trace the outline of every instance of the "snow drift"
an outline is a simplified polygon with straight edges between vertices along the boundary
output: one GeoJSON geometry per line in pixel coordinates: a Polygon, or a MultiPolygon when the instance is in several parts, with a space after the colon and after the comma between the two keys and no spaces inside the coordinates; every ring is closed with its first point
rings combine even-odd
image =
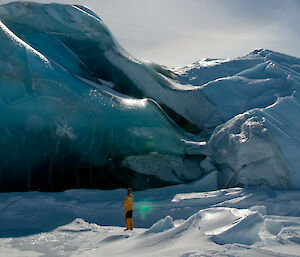
{"type": "Polygon", "coordinates": [[[198,188],[191,185],[178,185],[161,188],[152,189],[135,192],[134,218],[135,226],[134,230],[124,232],[123,212],[120,206],[126,193],[124,189],[110,190],[69,190],[57,193],[47,192],[0,193],[0,244],[1,254],[7,256],[125,256],[236,256],[299,256],[300,242],[300,203],[299,191],[279,190],[252,188],[233,188],[207,192],[190,193],[198,188]],[[145,208],[139,208],[147,197],[153,203],[145,218],[145,208]]]}
{"type": "Polygon", "coordinates": [[[101,19],[87,7],[56,4],[42,4],[27,2],[15,2],[0,6],[0,114],[0,191],[23,190],[62,190],[68,188],[112,188],[130,186],[139,189],[192,181],[203,178],[213,180],[210,184],[216,187],[226,187],[240,185],[266,185],[277,188],[300,188],[299,155],[299,123],[296,118],[300,111],[299,99],[300,59],[267,50],[258,49],[243,57],[225,60],[205,59],[185,67],[171,69],[155,64],[141,62],[126,52],[116,41],[101,19]]]}

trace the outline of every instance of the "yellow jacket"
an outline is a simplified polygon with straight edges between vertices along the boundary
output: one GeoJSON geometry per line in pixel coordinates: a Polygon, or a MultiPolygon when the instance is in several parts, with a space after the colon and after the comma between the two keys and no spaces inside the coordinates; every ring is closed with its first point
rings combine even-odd
{"type": "Polygon", "coordinates": [[[125,208],[125,212],[126,212],[133,209],[132,207],[133,203],[133,196],[130,192],[130,194],[126,196],[123,204],[125,208]]]}

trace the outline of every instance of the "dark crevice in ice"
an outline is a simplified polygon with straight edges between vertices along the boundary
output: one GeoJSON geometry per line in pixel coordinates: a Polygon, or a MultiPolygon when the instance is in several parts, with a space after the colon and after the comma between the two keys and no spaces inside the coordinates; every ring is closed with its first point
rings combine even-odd
{"type": "Polygon", "coordinates": [[[187,132],[195,134],[197,134],[201,133],[201,131],[199,127],[195,124],[189,121],[182,116],[177,113],[172,109],[167,106],[168,105],[161,104],[160,106],[164,111],[173,121],[187,132]]]}
{"type": "Polygon", "coordinates": [[[75,160],[79,160],[78,156],[70,155],[62,160],[60,159],[54,164],[50,164],[50,160],[47,160],[34,166],[28,167],[19,167],[17,164],[13,165],[12,163],[8,164],[5,168],[0,171],[1,176],[0,183],[0,192],[31,191],[62,191],[70,189],[88,188],[91,189],[102,189],[106,190],[131,187],[135,190],[141,190],[145,189],[165,186],[175,184],[172,182],[164,181],[155,176],[151,175],[142,174],[128,168],[119,166],[121,159],[117,158],[109,160],[101,167],[97,167],[87,163],[82,163],[78,164],[75,160]],[[47,172],[50,165],[52,165],[51,172],[47,172]]]}

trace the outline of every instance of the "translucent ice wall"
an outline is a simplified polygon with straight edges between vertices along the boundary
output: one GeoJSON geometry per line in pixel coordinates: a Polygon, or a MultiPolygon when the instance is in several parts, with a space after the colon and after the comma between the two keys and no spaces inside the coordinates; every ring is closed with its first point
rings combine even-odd
{"type": "MultiPolygon", "coordinates": [[[[139,99],[118,93],[110,87],[123,87],[129,90],[136,90],[131,80],[105,57],[108,53],[113,53],[126,62],[141,65],[130,59],[116,43],[104,24],[94,13],[83,7],[54,4],[44,5],[35,3],[17,2],[0,7],[0,40],[1,44],[0,57],[0,111],[1,115],[0,126],[0,140],[1,144],[0,155],[0,184],[1,190],[26,190],[30,189],[51,190],[59,190],[72,187],[93,187],[112,188],[118,186],[132,186],[139,188],[174,183],[201,177],[200,169],[190,177],[185,168],[188,151],[185,141],[191,138],[171,120],[153,100],[143,98],[139,99]],[[170,158],[175,159],[175,172],[170,180],[158,173],[152,174],[146,166],[143,173],[136,174],[128,162],[122,162],[128,156],[160,157],[168,162],[170,158]]],[[[150,77],[155,73],[143,65],[144,72],[150,77]]],[[[152,163],[157,169],[159,164],[152,163]]]]}

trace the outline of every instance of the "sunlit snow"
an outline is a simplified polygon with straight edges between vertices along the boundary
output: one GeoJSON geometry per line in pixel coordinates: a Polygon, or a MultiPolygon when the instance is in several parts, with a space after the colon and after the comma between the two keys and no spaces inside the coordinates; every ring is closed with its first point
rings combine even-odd
{"type": "Polygon", "coordinates": [[[206,187],[193,184],[134,192],[134,216],[135,230],[128,232],[124,232],[124,226],[122,202],[126,194],[125,190],[102,191],[98,190],[73,190],[60,193],[40,193],[36,192],[0,194],[0,212],[0,256],[182,256],[299,256],[300,226],[300,200],[298,191],[276,191],[264,188],[258,189],[248,189],[236,188],[214,191],[198,192],[206,187]]]}

